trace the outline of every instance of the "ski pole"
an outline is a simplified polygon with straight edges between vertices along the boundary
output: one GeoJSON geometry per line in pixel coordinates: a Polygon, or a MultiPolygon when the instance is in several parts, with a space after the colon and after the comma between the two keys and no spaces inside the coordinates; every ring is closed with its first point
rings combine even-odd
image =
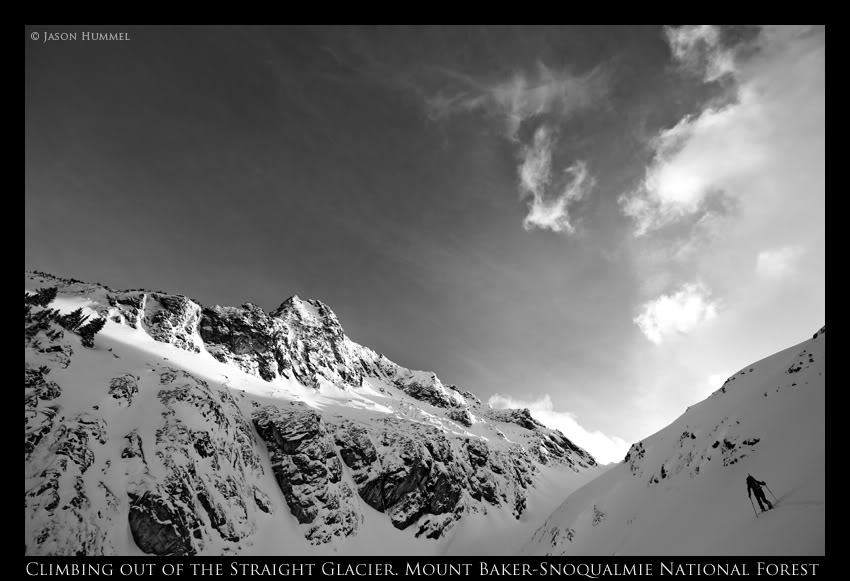
{"type": "Polygon", "coordinates": [[[751,504],[753,508],[754,512],[756,516],[756,518],[758,518],[758,514],[755,508],[754,503],[751,496],[750,495],[751,504]]]}
{"type": "Polygon", "coordinates": [[[778,500],[775,495],[769,488],[765,483],[765,488],[769,489],[768,490],[774,498],[775,502],[778,502],[778,500]]]}

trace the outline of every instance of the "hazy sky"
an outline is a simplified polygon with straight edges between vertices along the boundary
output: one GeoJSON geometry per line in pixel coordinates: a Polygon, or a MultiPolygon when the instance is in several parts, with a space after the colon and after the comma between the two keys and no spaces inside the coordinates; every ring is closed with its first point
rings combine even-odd
{"type": "Polygon", "coordinates": [[[817,27],[275,28],[89,28],[34,25],[26,29],[25,239],[26,267],[124,288],[140,286],[185,294],[207,305],[253,302],[270,311],[291,294],[323,300],[335,311],[349,336],[407,367],[431,370],[498,406],[524,406],[605,461],[621,460],[629,444],[655,432],[716,389],[738,368],[807,338],[825,323],[825,30],[817,27]],[[84,40],[85,32],[128,32],[129,40],[84,40]],[[76,33],[77,39],[43,41],[46,33],[76,33]]]}

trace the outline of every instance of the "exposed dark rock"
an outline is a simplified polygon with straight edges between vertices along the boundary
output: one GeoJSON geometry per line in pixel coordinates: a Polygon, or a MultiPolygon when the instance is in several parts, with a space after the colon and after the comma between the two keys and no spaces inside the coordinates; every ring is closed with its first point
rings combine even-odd
{"type": "Polygon", "coordinates": [[[454,407],[456,408],[451,408],[446,412],[446,416],[451,419],[465,426],[470,427],[473,422],[473,418],[468,408],[454,407]]]}
{"type": "Polygon", "coordinates": [[[577,446],[559,431],[556,430],[547,432],[540,431],[538,451],[539,459],[541,463],[546,464],[550,463],[553,459],[564,462],[576,471],[576,465],[585,468],[596,465],[596,461],[588,452],[577,446]]]}
{"type": "Polygon", "coordinates": [[[599,509],[595,504],[593,508],[593,517],[592,526],[596,526],[603,522],[606,516],[604,512],[599,509]]]}
{"type": "Polygon", "coordinates": [[[631,473],[638,476],[642,475],[640,461],[645,457],[645,450],[642,442],[637,442],[631,446],[623,461],[629,464],[631,473]]]}
{"type": "Polygon", "coordinates": [[[466,402],[457,390],[448,390],[434,373],[428,374],[417,372],[404,371],[394,378],[393,383],[400,389],[412,397],[440,408],[451,408],[455,406],[464,406],[466,402]]]}
{"type": "Polygon", "coordinates": [[[488,411],[487,416],[491,419],[496,421],[516,424],[529,430],[533,430],[539,427],[545,427],[532,417],[528,408],[522,409],[492,409],[488,411]]]}
{"type": "Polygon", "coordinates": [[[146,463],[142,447],[142,442],[140,437],[136,431],[133,431],[124,436],[128,443],[123,450],[121,456],[123,458],[139,458],[144,463],[146,463]]]}
{"type": "Polygon", "coordinates": [[[134,540],[141,550],[147,553],[163,556],[190,556],[195,555],[196,551],[191,542],[190,531],[184,523],[185,519],[179,511],[175,511],[167,500],[149,493],[139,496],[130,492],[129,496],[131,505],[128,518],[131,532],[134,540]]]}
{"type": "Polygon", "coordinates": [[[130,406],[134,395],[138,392],[138,382],[139,378],[130,374],[125,374],[122,376],[114,378],[110,382],[109,393],[114,399],[118,400],[119,405],[126,406],[130,406]]]}
{"type": "Polygon", "coordinates": [[[420,525],[417,534],[433,538],[440,537],[465,510],[464,498],[496,505],[508,504],[517,516],[524,510],[526,503],[526,489],[533,480],[534,465],[530,455],[520,446],[514,446],[508,452],[491,450],[485,441],[475,438],[460,439],[449,438],[439,429],[386,419],[380,431],[371,432],[367,427],[346,420],[336,431],[336,441],[346,465],[350,468],[362,499],[375,509],[388,514],[394,526],[402,530],[425,516],[425,523],[420,525]]]}
{"type": "Polygon", "coordinates": [[[255,503],[260,510],[265,513],[272,513],[272,505],[270,500],[267,495],[258,488],[254,487],[253,494],[255,503]]]}
{"type": "Polygon", "coordinates": [[[52,430],[53,426],[54,420],[58,412],[57,408],[48,406],[36,409],[25,409],[25,461],[29,459],[35,449],[45,436],[52,430]]]}
{"type": "Polygon", "coordinates": [[[49,368],[45,366],[38,368],[32,368],[25,363],[25,397],[32,395],[40,400],[47,401],[53,400],[61,395],[61,390],[57,383],[44,379],[49,372],[49,368]]]}
{"type": "Polygon", "coordinates": [[[55,436],[56,447],[55,454],[66,456],[79,466],[81,473],[86,471],[94,461],[95,457],[94,453],[89,445],[90,440],[101,444],[106,443],[105,421],[87,414],[81,414],[72,420],[60,425],[55,436]]]}
{"type": "Polygon", "coordinates": [[[201,336],[213,355],[224,362],[231,361],[250,373],[254,373],[269,382],[279,375],[278,361],[283,361],[282,354],[279,354],[283,332],[260,307],[247,303],[240,308],[221,307],[203,308],[200,329],[201,336]]]}
{"type": "Polygon", "coordinates": [[[172,344],[188,351],[199,352],[201,347],[197,344],[196,330],[200,321],[201,310],[199,305],[183,296],[153,293],[148,296],[144,306],[144,317],[143,321],[147,331],[155,340],[172,344]]]}
{"type": "Polygon", "coordinates": [[[300,410],[284,409],[267,406],[254,412],[253,423],[269,451],[274,474],[292,514],[303,524],[314,524],[307,536],[314,543],[328,542],[334,537],[344,537],[355,533],[359,524],[359,518],[353,500],[353,493],[347,485],[341,482],[342,464],[336,454],[333,439],[320,415],[312,410],[300,410]]]}
{"type": "MultiPolygon", "coordinates": [[[[352,470],[355,483],[359,485],[368,480],[368,472],[370,468],[377,460],[377,454],[376,449],[365,428],[350,421],[342,428],[335,432],[335,442],[340,448],[340,455],[344,463],[352,470]]],[[[381,505],[380,501],[375,503],[373,498],[370,506],[381,505]]]]}

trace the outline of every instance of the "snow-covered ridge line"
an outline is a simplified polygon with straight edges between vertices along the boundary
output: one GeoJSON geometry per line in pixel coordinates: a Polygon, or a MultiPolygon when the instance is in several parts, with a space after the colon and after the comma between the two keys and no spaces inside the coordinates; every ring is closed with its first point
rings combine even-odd
{"type": "Polygon", "coordinates": [[[245,303],[240,307],[219,306],[207,307],[187,296],[143,289],[116,290],[99,283],[88,283],[75,279],[67,279],[37,271],[29,274],[38,276],[47,284],[59,287],[61,294],[85,296],[95,302],[92,308],[115,322],[143,328],[155,339],[198,353],[203,345],[215,358],[268,381],[281,377],[288,379],[293,377],[302,384],[316,387],[322,379],[343,389],[360,388],[364,374],[382,374],[416,398],[441,407],[466,407],[466,399],[456,387],[444,385],[433,372],[408,370],[368,348],[351,341],[345,334],[335,314],[327,305],[315,299],[303,300],[294,294],[268,315],[257,305],[245,303]]]}
{"type": "Polygon", "coordinates": [[[29,554],[123,554],[143,552],[157,554],[287,553],[331,550],[381,552],[384,545],[369,545],[375,528],[389,527],[398,538],[429,551],[445,550],[465,521],[507,517],[519,527],[522,515],[539,512],[537,486],[557,476],[562,490],[570,490],[596,471],[595,459],[560,433],[534,422],[525,410],[492,410],[470,393],[442,383],[435,374],[403,368],[346,337],[332,310],[321,302],[292,297],[270,314],[249,302],[239,307],[205,307],[185,296],[138,290],[122,291],[39,273],[25,273],[26,290],[58,286],[55,308],[65,313],[79,307],[108,319],[93,348],[83,348],[77,337],[54,329],[29,335],[25,344],[26,542],[29,554]],[[268,545],[272,539],[286,539],[287,546],[268,545]]]}
{"type": "Polygon", "coordinates": [[[631,446],[623,462],[571,494],[534,534],[523,550],[528,554],[576,555],[645,554],[684,554],[815,555],[824,553],[825,531],[825,325],[806,341],[740,369],[706,399],[689,407],[687,411],[665,428],[631,446]],[[776,509],[759,515],[748,495],[745,480],[748,473],[768,483],[776,509]]]}

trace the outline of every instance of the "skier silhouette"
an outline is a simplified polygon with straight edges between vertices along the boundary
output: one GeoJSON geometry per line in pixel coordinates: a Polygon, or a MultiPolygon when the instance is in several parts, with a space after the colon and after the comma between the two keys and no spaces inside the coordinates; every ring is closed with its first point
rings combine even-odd
{"type": "Polygon", "coordinates": [[[762,512],[773,508],[773,506],[769,500],[765,496],[764,492],[761,487],[766,486],[765,482],[757,480],[749,474],[746,480],[748,492],[748,496],[751,498],[754,491],[756,499],[762,512]],[[768,509],[765,509],[763,503],[767,503],[768,509]]]}

